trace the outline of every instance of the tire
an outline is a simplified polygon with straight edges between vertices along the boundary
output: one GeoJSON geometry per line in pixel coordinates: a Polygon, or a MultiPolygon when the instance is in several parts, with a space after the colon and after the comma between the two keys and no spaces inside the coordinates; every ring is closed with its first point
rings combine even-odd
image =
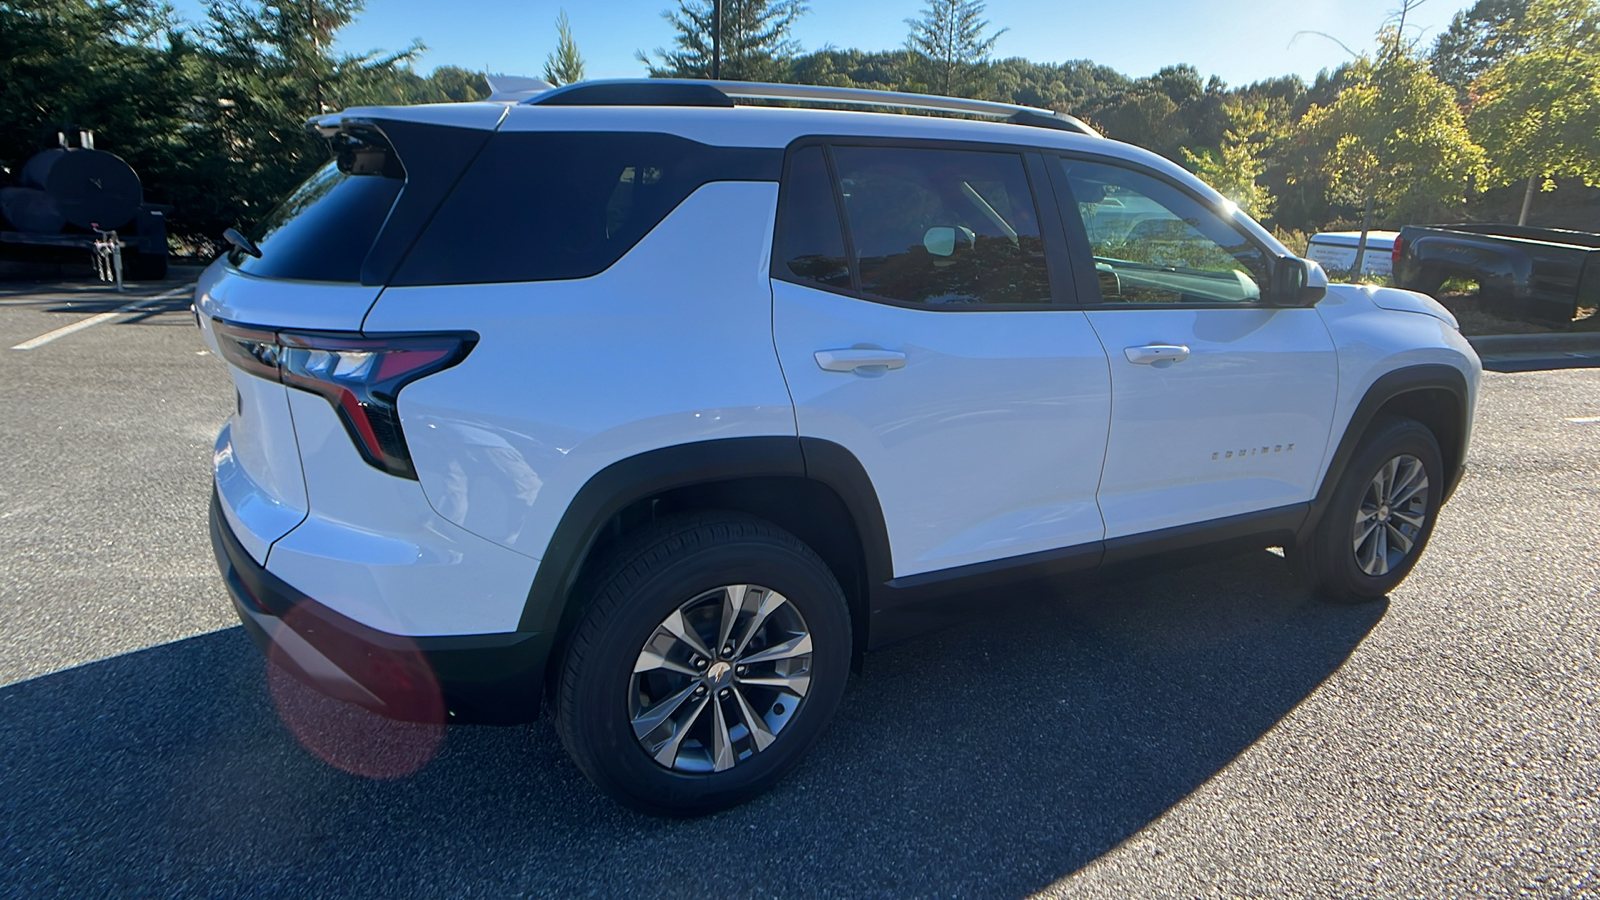
{"type": "Polygon", "coordinates": [[[1300,547],[1299,568],[1310,581],[1315,594],[1336,603],[1364,603],[1382,598],[1402,582],[1424,550],[1433,529],[1445,484],[1441,454],[1434,433],[1414,419],[1386,418],[1375,423],[1346,468],[1328,506],[1310,539],[1300,547]],[[1418,494],[1405,495],[1418,485],[1416,474],[1425,479],[1418,494]],[[1380,475],[1393,486],[1386,489],[1380,475]],[[1391,509],[1393,499],[1403,501],[1391,509]]]}
{"type": "Polygon", "coordinates": [[[1437,299],[1440,295],[1442,287],[1446,277],[1443,272],[1430,267],[1422,269],[1420,273],[1407,289],[1428,295],[1437,299]]]}
{"type": "Polygon", "coordinates": [[[656,522],[623,541],[583,584],[591,602],[566,643],[555,692],[555,725],[572,759],[590,780],[617,801],[645,813],[669,816],[699,816],[741,804],[767,790],[793,768],[821,733],[842,698],[852,655],[851,623],[844,595],[831,571],[812,550],[789,533],[757,518],[732,514],[696,514],[656,522]],[[742,597],[731,628],[722,628],[728,601],[742,597]]]}

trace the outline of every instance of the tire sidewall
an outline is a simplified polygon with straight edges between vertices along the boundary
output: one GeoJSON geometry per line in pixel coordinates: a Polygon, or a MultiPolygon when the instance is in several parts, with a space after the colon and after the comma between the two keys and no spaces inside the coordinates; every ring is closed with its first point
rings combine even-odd
{"type": "MultiPolygon", "coordinates": [[[[691,815],[732,806],[764,790],[801,757],[821,733],[843,693],[850,665],[851,645],[849,616],[836,581],[818,558],[802,555],[774,540],[742,538],[690,551],[627,587],[629,593],[603,621],[596,622],[590,651],[582,667],[567,667],[563,677],[573,679],[568,696],[574,707],[566,718],[577,749],[603,757],[607,764],[587,773],[608,790],[636,808],[653,813],[691,815]],[[633,734],[627,707],[627,693],[636,657],[659,624],[684,602],[719,587],[740,583],[756,584],[780,592],[802,614],[813,640],[812,681],[803,702],[773,744],[721,773],[692,774],[669,771],[650,758],[633,734]]],[[[621,589],[616,578],[600,591],[621,589]]]]}

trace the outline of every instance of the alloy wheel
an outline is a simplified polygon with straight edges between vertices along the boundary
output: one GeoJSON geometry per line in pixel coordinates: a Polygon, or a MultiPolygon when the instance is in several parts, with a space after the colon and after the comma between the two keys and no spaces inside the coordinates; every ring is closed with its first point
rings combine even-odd
{"type": "Polygon", "coordinates": [[[634,734],[642,749],[661,767],[684,773],[723,772],[767,749],[793,719],[811,686],[812,637],[800,611],[780,593],[760,585],[740,584],[718,587],[687,600],[657,626],[638,654],[628,688],[628,711],[634,734]]]}
{"type": "Polygon", "coordinates": [[[1353,551],[1358,565],[1367,576],[1382,577],[1401,564],[1416,544],[1427,522],[1429,483],[1424,465],[1417,457],[1403,453],[1380,467],[1363,494],[1356,513],[1352,536],[1353,551]]]}

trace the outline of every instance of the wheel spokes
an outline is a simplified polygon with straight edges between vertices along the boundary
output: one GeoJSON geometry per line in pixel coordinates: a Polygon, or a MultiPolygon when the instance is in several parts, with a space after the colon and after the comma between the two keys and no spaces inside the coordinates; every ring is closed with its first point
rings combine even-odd
{"type": "Polygon", "coordinates": [[[720,772],[733,767],[735,763],[732,738],[731,738],[722,703],[717,701],[714,705],[713,740],[713,770],[720,772]]]}
{"type": "Polygon", "coordinates": [[[1391,523],[1386,523],[1385,528],[1388,533],[1386,537],[1387,541],[1393,543],[1400,551],[1402,555],[1409,552],[1414,543],[1412,539],[1405,535],[1401,530],[1391,523]]]}
{"type": "Polygon", "coordinates": [[[1424,515],[1407,511],[1397,510],[1391,510],[1391,518],[1399,521],[1406,525],[1413,527],[1419,533],[1426,520],[1424,515]]]}
{"type": "Polygon", "coordinates": [[[1386,574],[1389,569],[1388,555],[1389,549],[1387,536],[1388,528],[1381,528],[1375,531],[1374,544],[1374,570],[1371,574],[1378,576],[1386,574]]]}
{"type": "Polygon", "coordinates": [[[1376,575],[1377,555],[1377,546],[1378,540],[1376,536],[1377,529],[1373,528],[1363,542],[1358,543],[1356,551],[1357,562],[1361,569],[1368,575],[1376,575]]]}
{"type": "Polygon", "coordinates": [[[692,727],[708,704],[710,698],[701,698],[682,722],[674,722],[674,731],[670,738],[656,749],[652,755],[656,762],[670,768],[675,765],[681,748],[692,727]]]}
{"type": "Polygon", "coordinates": [[[1375,512],[1364,522],[1358,520],[1357,526],[1357,530],[1354,541],[1354,547],[1358,550],[1368,538],[1380,525],[1377,515],[1375,512]]]}
{"type": "Polygon", "coordinates": [[[765,749],[775,740],[775,736],[768,728],[765,722],[754,710],[750,705],[741,688],[736,686],[733,692],[743,721],[750,733],[757,752],[765,749]]]}
{"type": "MultiPolygon", "coordinates": [[[[737,656],[743,653],[751,638],[759,632],[762,627],[773,613],[788,602],[782,595],[772,591],[765,591],[762,596],[760,605],[754,612],[750,621],[735,646],[734,655],[737,656]]],[[[749,659],[741,660],[747,663],[753,661],[749,659]]]]}
{"type": "Polygon", "coordinates": [[[679,609],[673,612],[662,624],[660,628],[691,647],[696,652],[708,658],[714,658],[715,654],[707,647],[696,632],[684,619],[683,610],[679,609]]]}
{"type": "Polygon", "coordinates": [[[656,730],[675,713],[694,692],[696,684],[691,684],[676,693],[642,711],[631,720],[636,737],[643,740],[656,730]]]}
{"type": "Polygon", "coordinates": [[[1402,505],[1426,490],[1429,484],[1426,475],[1426,471],[1420,461],[1411,459],[1399,483],[1391,488],[1388,501],[1389,506],[1394,507],[1402,505]]]}
{"type": "Polygon", "coordinates": [[[691,677],[698,677],[699,672],[684,664],[669,659],[666,655],[650,646],[646,646],[637,659],[633,670],[635,674],[654,670],[663,669],[691,677]]]}
{"type": "Polygon", "coordinates": [[[772,675],[744,677],[740,680],[742,684],[776,688],[789,692],[797,698],[803,697],[809,689],[810,675],[809,672],[793,675],[776,674],[772,675]]]}
{"type": "Polygon", "coordinates": [[[717,647],[722,648],[730,646],[730,638],[739,616],[744,610],[746,600],[751,592],[750,585],[731,585],[724,590],[717,647]]]}
{"type": "Polygon", "coordinates": [[[1372,577],[1381,577],[1392,571],[1414,551],[1426,526],[1429,482],[1426,465],[1415,456],[1402,453],[1380,466],[1367,486],[1356,512],[1351,535],[1355,560],[1360,570],[1372,577]]]}
{"type": "Polygon", "coordinates": [[[640,747],[659,765],[679,772],[705,774],[725,772],[772,745],[794,717],[810,688],[813,642],[803,616],[785,596],[756,583],[723,586],[694,596],[663,619],[635,658],[627,696],[630,723],[640,747]]]}
{"type": "Polygon", "coordinates": [[[741,664],[748,665],[778,661],[812,653],[812,641],[809,633],[803,633],[786,641],[740,659],[741,664]]]}

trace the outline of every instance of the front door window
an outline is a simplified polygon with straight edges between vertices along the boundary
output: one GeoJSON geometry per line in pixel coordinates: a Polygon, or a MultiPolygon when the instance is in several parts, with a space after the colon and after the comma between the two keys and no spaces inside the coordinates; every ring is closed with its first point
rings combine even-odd
{"type": "Polygon", "coordinates": [[[1268,279],[1270,264],[1262,250],[1200,200],[1156,178],[1136,171],[1090,161],[1061,159],[1061,165],[1088,238],[1104,303],[1146,304],[1259,302],[1268,279]]]}

